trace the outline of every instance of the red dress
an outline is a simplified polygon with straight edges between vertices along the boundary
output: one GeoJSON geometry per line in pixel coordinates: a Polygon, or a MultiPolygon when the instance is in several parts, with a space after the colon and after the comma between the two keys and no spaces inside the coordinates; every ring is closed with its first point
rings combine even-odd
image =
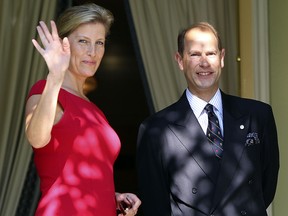
{"type": "MultiPolygon", "coordinates": [[[[114,186],[113,165],[120,151],[120,142],[119,138],[108,122],[101,110],[96,105],[66,91],[62,88],[59,94],[58,101],[63,108],[64,112],[62,118],[53,128],[51,141],[45,147],[38,149],[34,149],[34,160],[40,180],[41,198],[35,215],[40,216],[116,216],[115,190],[114,186]]],[[[29,96],[42,93],[46,82],[45,80],[41,80],[34,85],[30,91],[29,96]]]]}

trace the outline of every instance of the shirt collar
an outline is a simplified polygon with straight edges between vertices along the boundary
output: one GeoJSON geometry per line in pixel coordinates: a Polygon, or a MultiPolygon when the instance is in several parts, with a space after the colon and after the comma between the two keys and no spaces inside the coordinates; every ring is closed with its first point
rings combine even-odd
{"type": "Polygon", "coordinates": [[[220,90],[218,89],[214,96],[213,95],[212,99],[208,102],[214,106],[214,110],[216,109],[222,117],[223,115],[222,102],[222,98],[220,90]]]}
{"type": "MultiPolygon", "coordinates": [[[[187,87],[186,92],[186,96],[190,105],[190,106],[194,113],[197,119],[202,113],[204,108],[207,104],[207,102],[199,98],[191,93],[187,87]]],[[[222,117],[223,116],[222,103],[222,98],[221,94],[220,89],[218,89],[215,94],[209,102],[211,104],[214,106],[214,110],[216,109],[219,113],[222,117]]]]}

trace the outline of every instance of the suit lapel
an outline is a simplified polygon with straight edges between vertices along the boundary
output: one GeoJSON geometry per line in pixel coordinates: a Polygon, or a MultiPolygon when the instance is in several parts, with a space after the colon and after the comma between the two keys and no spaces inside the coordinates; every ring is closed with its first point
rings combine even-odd
{"type": "MultiPolygon", "coordinates": [[[[182,97],[178,102],[176,110],[178,110],[180,117],[175,121],[169,125],[172,132],[173,132],[180,142],[187,150],[191,156],[201,168],[206,175],[216,184],[217,177],[217,173],[219,166],[218,159],[216,158],[211,146],[207,139],[205,134],[202,129],[189,104],[186,97],[182,97]]],[[[190,171],[193,172],[193,170],[190,171]]]]}
{"type": "Polygon", "coordinates": [[[219,175],[215,191],[212,208],[214,209],[223,201],[222,199],[224,195],[228,188],[237,175],[237,171],[238,165],[242,155],[245,145],[246,135],[249,128],[250,122],[250,116],[246,114],[242,114],[237,112],[237,107],[233,107],[228,104],[224,96],[222,100],[223,100],[223,113],[224,135],[224,151],[221,163],[221,167],[219,171],[219,175]]]}

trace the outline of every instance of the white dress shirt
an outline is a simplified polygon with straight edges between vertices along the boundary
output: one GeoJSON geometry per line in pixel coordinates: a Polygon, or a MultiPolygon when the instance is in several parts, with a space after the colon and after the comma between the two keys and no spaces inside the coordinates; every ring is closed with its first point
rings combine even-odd
{"type": "MultiPolygon", "coordinates": [[[[191,93],[187,87],[186,92],[186,96],[191,108],[193,111],[201,127],[205,134],[206,134],[207,129],[208,125],[208,116],[205,110],[204,109],[207,104],[207,102],[199,98],[191,93]]],[[[224,138],[223,123],[223,116],[222,99],[220,90],[218,89],[214,96],[212,98],[209,102],[209,104],[213,105],[213,109],[219,121],[219,123],[222,135],[224,138]]]]}

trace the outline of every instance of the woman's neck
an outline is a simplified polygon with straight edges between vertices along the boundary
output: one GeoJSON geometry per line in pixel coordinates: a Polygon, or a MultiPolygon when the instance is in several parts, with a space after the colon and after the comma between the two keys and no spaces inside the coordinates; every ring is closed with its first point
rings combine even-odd
{"type": "Polygon", "coordinates": [[[75,79],[71,79],[71,77],[67,76],[65,76],[62,86],[62,88],[71,93],[84,99],[89,101],[89,100],[84,93],[83,88],[85,82],[84,78],[83,80],[75,79]]]}

